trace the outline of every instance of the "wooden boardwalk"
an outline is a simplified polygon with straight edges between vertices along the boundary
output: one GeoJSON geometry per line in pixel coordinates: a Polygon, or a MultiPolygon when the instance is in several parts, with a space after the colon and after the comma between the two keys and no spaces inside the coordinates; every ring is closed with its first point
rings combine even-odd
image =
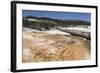
{"type": "Polygon", "coordinates": [[[90,35],[91,37],[90,32],[86,32],[77,30],[73,30],[67,29],[55,28],[58,30],[69,33],[73,35],[79,36],[87,39],[88,40],[89,40],[91,39],[90,35]]]}

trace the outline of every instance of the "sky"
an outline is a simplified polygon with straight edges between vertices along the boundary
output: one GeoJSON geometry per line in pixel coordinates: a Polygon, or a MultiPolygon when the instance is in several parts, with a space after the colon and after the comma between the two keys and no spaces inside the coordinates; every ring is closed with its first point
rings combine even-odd
{"type": "Polygon", "coordinates": [[[23,17],[28,16],[32,16],[43,17],[47,17],[55,19],[69,20],[81,20],[90,22],[91,18],[91,14],[90,13],[86,13],[72,12],[63,12],[49,11],[43,11],[29,10],[24,10],[23,9],[22,14],[23,17]]]}

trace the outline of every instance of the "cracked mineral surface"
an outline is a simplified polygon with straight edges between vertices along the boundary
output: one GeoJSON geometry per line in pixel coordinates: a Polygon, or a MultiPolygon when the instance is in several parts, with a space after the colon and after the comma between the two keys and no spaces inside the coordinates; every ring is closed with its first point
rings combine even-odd
{"type": "Polygon", "coordinates": [[[40,31],[32,29],[27,28],[23,28],[23,47],[22,52],[23,50],[22,57],[22,61],[23,63],[36,62],[42,62],[57,61],[67,61],[72,60],[70,61],[75,60],[83,60],[90,59],[90,45],[87,44],[90,44],[90,40],[88,43],[84,38],[76,36],[71,35],[67,33],[66,35],[64,32],[62,33],[60,31],[56,30],[56,34],[55,35],[53,31],[53,35],[50,31],[49,33],[45,31],[40,31]],[[61,34],[59,34],[60,32],[61,34]]]}

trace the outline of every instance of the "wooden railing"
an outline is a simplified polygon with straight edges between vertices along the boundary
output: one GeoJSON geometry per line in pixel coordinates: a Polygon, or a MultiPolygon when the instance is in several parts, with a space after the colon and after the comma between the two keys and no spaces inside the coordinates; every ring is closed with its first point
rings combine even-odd
{"type": "Polygon", "coordinates": [[[89,40],[91,39],[90,37],[90,35],[91,37],[90,32],[86,32],[77,30],[73,30],[67,29],[55,28],[58,30],[69,33],[73,35],[79,36],[85,38],[89,40]]]}

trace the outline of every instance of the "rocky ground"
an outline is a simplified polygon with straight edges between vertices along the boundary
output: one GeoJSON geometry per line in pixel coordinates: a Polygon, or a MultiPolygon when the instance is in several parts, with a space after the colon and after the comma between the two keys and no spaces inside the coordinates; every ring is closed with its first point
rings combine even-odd
{"type": "Polygon", "coordinates": [[[22,58],[23,63],[36,62],[52,61],[61,61],[76,60],[83,60],[90,59],[90,44],[87,48],[87,44],[84,43],[88,42],[84,39],[80,37],[74,37],[71,35],[66,36],[61,34],[51,34],[44,32],[43,32],[36,30],[25,28],[23,30],[23,56],[22,54],[23,58],[22,56],[23,60],[22,58]]]}

